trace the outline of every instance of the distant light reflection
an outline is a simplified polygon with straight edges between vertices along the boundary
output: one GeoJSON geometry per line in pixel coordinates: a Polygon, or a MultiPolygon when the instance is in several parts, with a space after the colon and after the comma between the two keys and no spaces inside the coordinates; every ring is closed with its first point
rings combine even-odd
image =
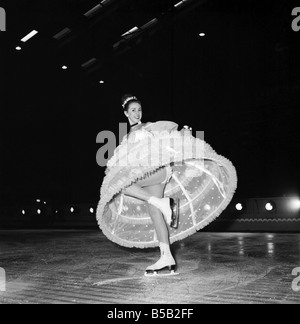
{"type": "Polygon", "coordinates": [[[273,255],[274,253],[274,243],[270,242],[268,244],[268,253],[269,255],[273,255]]]}
{"type": "Polygon", "coordinates": [[[239,253],[240,256],[244,256],[245,253],[244,248],[244,238],[240,236],[238,237],[239,253]]]}

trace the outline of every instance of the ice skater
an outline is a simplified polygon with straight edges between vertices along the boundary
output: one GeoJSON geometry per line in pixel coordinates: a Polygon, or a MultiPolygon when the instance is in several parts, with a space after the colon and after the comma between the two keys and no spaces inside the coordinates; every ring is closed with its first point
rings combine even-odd
{"type": "Polygon", "coordinates": [[[122,99],[123,110],[130,126],[130,131],[117,148],[107,165],[106,175],[102,184],[100,200],[97,211],[97,217],[99,225],[103,232],[109,239],[122,246],[142,248],[159,247],[160,251],[160,257],[158,261],[146,268],[145,275],[149,276],[165,274],[170,275],[176,274],[177,263],[171,251],[171,244],[194,233],[216,218],[229,203],[236,188],[237,180],[235,170],[230,161],[217,155],[206,143],[202,151],[196,149],[205,143],[190,134],[187,140],[184,130],[178,132],[178,126],[175,122],[165,121],[142,123],[142,117],[143,113],[141,101],[134,95],[125,95],[122,99]],[[211,208],[203,208],[205,203],[211,208]]]}

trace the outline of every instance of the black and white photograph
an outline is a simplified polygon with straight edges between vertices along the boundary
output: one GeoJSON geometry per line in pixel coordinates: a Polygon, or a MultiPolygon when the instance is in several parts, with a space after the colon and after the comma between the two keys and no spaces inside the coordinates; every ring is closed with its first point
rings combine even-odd
{"type": "Polygon", "coordinates": [[[286,0],[0,0],[0,304],[86,304],[107,305],[99,310],[101,320],[127,320],[134,322],[161,319],[200,320],[199,304],[300,305],[300,160],[298,151],[300,139],[300,1],[286,0]]]}

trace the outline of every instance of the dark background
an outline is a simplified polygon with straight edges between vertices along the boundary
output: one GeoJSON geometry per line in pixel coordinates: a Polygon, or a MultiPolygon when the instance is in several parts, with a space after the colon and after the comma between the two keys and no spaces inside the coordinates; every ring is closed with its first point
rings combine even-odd
{"type": "Polygon", "coordinates": [[[96,143],[96,135],[103,130],[118,131],[118,122],[126,122],[120,103],[121,96],[128,92],[136,94],[143,101],[144,121],[171,120],[182,126],[187,124],[200,131],[205,131],[205,140],[220,154],[231,160],[238,170],[239,182],[236,197],[272,197],[299,194],[299,168],[300,34],[292,30],[292,9],[300,4],[292,1],[246,0],[242,1],[222,0],[190,1],[182,10],[172,11],[168,10],[178,1],[152,0],[113,0],[108,8],[89,20],[82,15],[100,2],[89,0],[10,0],[0,2],[7,14],[7,32],[0,32],[0,95],[0,195],[2,204],[33,200],[37,198],[59,202],[98,202],[104,170],[96,164],[96,154],[101,145],[96,143]],[[115,50],[112,46],[121,39],[121,35],[133,27],[143,25],[156,17],[160,18],[158,25],[115,50]],[[36,28],[40,33],[27,43],[22,45],[22,51],[14,50],[21,38],[36,28]],[[65,27],[71,28],[73,33],[58,41],[52,37],[65,27]],[[95,56],[97,63],[93,68],[83,69],[80,65],[95,56]],[[69,65],[67,71],[60,69],[63,64],[69,65]],[[207,37],[199,37],[199,32],[205,32],[207,37]],[[104,80],[106,84],[99,84],[99,80],[104,80]]]}

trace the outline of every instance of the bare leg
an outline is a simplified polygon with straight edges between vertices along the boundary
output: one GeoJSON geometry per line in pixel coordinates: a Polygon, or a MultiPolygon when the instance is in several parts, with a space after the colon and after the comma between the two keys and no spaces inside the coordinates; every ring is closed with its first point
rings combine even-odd
{"type": "MultiPolygon", "coordinates": [[[[154,264],[150,266],[146,269],[146,273],[152,273],[156,270],[161,269],[165,267],[175,266],[176,262],[173,257],[170,249],[169,232],[166,223],[160,210],[152,205],[149,205],[149,208],[152,221],[154,225],[158,240],[159,240],[159,246],[161,254],[161,258],[154,264]]],[[[165,184],[159,184],[151,186],[144,188],[153,196],[159,198],[163,198],[165,188],[165,184]]]]}
{"type": "MultiPolygon", "coordinates": [[[[163,167],[155,173],[148,177],[142,180],[128,188],[124,192],[125,194],[142,200],[147,201],[152,197],[163,198],[164,194],[165,184],[162,184],[166,178],[166,171],[163,167]]],[[[149,204],[150,215],[154,225],[159,242],[169,244],[169,235],[166,223],[160,210],[152,205],[149,204]]]]}
{"type": "Polygon", "coordinates": [[[123,191],[124,194],[136,198],[146,201],[148,201],[152,195],[146,190],[142,188],[160,184],[165,180],[166,176],[166,171],[163,167],[155,173],[148,177],[142,180],[141,180],[137,183],[132,185],[128,188],[124,190],[123,191]]]}
{"type": "Polygon", "coordinates": [[[166,222],[165,221],[160,209],[150,203],[149,199],[154,197],[158,200],[163,200],[165,186],[166,185],[162,183],[165,181],[167,174],[165,169],[162,169],[157,172],[151,176],[126,189],[124,192],[124,194],[140,199],[147,201],[149,201],[149,209],[151,218],[154,225],[158,240],[161,253],[161,258],[154,264],[150,266],[146,269],[146,273],[151,272],[168,267],[173,267],[176,265],[176,261],[174,259],[170,250],[169,234],[166,222]]]}
{"type": "Polygon", "coordinates": [[[123,191],[123,194],[146,201],[151,205],[155,206],[157,208],[162,212],[168,225],[172,223],[173,213],[171,207],[171,198],[165,198],[159,197],[159,198],[148,191],[144,188],[158,185],[162,185],[166,179],[167,175],[166,168],[161,168],[150,176],[144,179],[139,181],[123,191]]]}
{"type": "MultiPolygon", "coordinates": [[[[157,237],[159,241],[160,242],[165,243],[169,245],[169,234],[167,226],[162,214],[161,211],[157,208],[151,205],[149,205],[150,215],[156,231],[157,237]]],[[[150,196],[156,196],[154,197],[162,198],[164,194],[165,185],[163,184],[157,184],[159,185],[155,185],[144,188],[149,192],[150,196]]]]}

